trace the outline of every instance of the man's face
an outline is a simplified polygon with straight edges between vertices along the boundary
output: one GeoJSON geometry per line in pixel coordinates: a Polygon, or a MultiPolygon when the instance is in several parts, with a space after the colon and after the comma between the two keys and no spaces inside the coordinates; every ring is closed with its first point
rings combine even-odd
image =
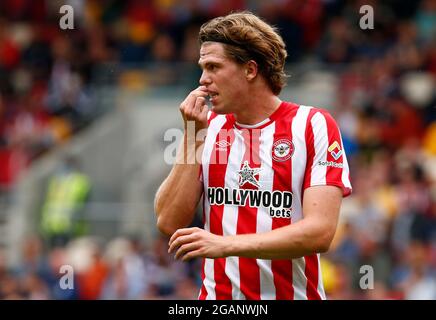
{"type": "Polygon", "coordinates": [[[247,87],[247,82],[243,65],[238,64],[233,60],[227,57],[225,53],[223,44],[215,42],[206,42],[201,45],[199,64],[203,71],[202,75],[200,79],[200,84],[207,87],[213,111],[219,114],[235,113],[239,101],[243,100],[247,87]]]}

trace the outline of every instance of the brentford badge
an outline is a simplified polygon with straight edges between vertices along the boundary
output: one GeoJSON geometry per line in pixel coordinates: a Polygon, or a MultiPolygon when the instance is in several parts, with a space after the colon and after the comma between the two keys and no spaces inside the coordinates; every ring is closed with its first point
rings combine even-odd
{"type": "Polygon", "coordinates": [[[293,142],[287,139],[279,139],[273,144],[272,153],[272,157],[275,161],[279,161],[281,162],[290,159],[293,154],[294,150],[294,147],[293,142]]]}

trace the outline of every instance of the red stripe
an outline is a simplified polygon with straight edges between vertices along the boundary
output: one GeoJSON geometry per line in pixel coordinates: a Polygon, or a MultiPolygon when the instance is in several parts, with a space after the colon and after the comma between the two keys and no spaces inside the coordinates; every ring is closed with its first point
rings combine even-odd
{"type": "Polygon", "coordinates": [[[307,286],[306,290],[307,294],[307,298],[310,300],[321,300],[321,297],[318,291],[318,258],[316,254],[312,254],[314,255],[306,256],[305,259],[305,273],[307,280],[307,286]]]}
{"type": "MultiPolygon", "coordinates": [[[[327,161],[330,161],[343,164],[343,153],[344,153],[341,139],[338,127],[335,121],[329,113],[323,112],[323,116],[325,117],[328,135],[328,146],[332,145],[335,141],[339,143],[342,154],[338,159],[335,159],[332,154],[333,153],[327,151],[327,161]]],[[[341,187],[344,191],[345,187],[342,181],[342,173],[343,169],[330,166],[328,165],[326,175],[326,185],[335,185],[341,187]]],[[[338,152],[339,150],[335,148],[334,152],[338,152]]]]}
{"type": "MultiPolygon", "coordinates": [[[[242,292],[247,300],[260,300],[260,271],[256,259],[240,257],[239,260],[240,286],[242,292]]],[[[245,152],[241,168],[246,160],[251,168],[259,168],[261,163],[259,155],[260,133],[260,129],[243,129],[241,130],[245,146],[245,152]]],[[[257,216],[258,208],[244,207],[240,206],[238,210],[237,233],[238,234],[256,233],[257,225],[257,216]]],[[[258,189],[257,187],[249,183],[245,183],[241,188],[246,189],[258,189]]]]}
{"type": "MultiPolygon", "coordinates": [[[[218,150],[215,142],[209,165],[209,187],[224,187],[225,183],[225,177],[230,147],[223,151],[222,149],[218,150]],[[216,160],[226,159],[226,161],[218,161],[216,160]]],[[[232,288],[231,283],[225,272],[226,258],[218,258],[214,260],[214,273],[216,300],[228,300],[232,298],[232,288]]],[[[219,235],[223,235],[223,225],[222,221],[224,205],[219,206],[213,205],[210,209],[210,232],[219,235]]],[[[222,128],[216,139],[216,143],[224,137],[231,143],[233,134],[232,127],[232,123],[228,120],[222,128]]]]}
{"type": "Polygon", "coordinates": [[[204,284],[205,274],[205,259],[202,260],[201,274],[202,284],[199,297],[199,300],[205,300],[207,296],[207,292],[204,284]]]}
{"type": "MultiPolygon", "coordinates": [[[[294,298],[293,278],[292,269],[292,260],[272,260],[271,266],[276,290],[276,300],[288,300],[294,298]]],[[[272,163],[274,175],[273,186],[273,190],[286,191],[292,191],[292,157],[288,160],[280,162],[273,159],[272,163]]],[[[274,142],[280,139],[286,138],[292,141],[292,132],[291,128],[292,120],[295,116],[299,108],[294,106],[291,108],[287,107],[285,115],[276,121],[276,124],[274,136],[274,142]]],[[[272,229],[276,229],[291,224],[291,219],[283,218],[272,218],[272,229]]]]}
{"type": "MultiPolygon", "coordinates": [[[[205,276],[205,258],[202,259],[201,274],[202,284],[199,297],[198,299],[201,300],[205,300],[207,296],[207,292],[204,284],[205,276]]],[[[203,194],[203,208],[202,213],[203,227],[204,227],[206,215],[205,217],[205,197],[203,194]]]]}

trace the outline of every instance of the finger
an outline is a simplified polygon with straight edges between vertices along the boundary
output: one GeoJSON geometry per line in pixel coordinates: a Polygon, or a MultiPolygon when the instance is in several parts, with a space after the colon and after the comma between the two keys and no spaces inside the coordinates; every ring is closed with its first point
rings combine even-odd
{"type": "Polygon", "coordinates": [[[189,252],[200,248],[200,244],[197,242],[193,242],[195,243],[188,243],[181,246],[180,247],[177,251],[174,258],[177,259],[179,259],[189,252]]]}
{"type": "Polygon", "coordinates": [[[168,245],[172,245],[171,244],[175,239],[181,235],[183,235],[186,229],[187,228],[180,228],[182,229],[177,229],[172,235],[169,240],[168,245]]]}
{"type": "Polygon", "coordinates": [[[181,260],[184,262],[188,261],[194,258],[200,257],[204,256],[203,255],[201,248],[198,249],[193,251],[191,251],[189,252],[184,255],[181,260]]]}
{"type": "Polygon", "coordinates": [[[208,90],[206,86],[200,86],[198,87],[193,91],[197,91],[195,90],[199,91],[204,92],[208,94],[208,90]]]}
{"type": "Polygon", "coordinates": [[[169,247],[168,252],[170,253],[176,249],[177,248],[187,243],[192,242],[195,240],[195,235],[193,234],[189,234],[187,235],[179,236],[178,238],[173,241],[169,247]]]}
{"type": "Polygon", "coordinates": [[[193,117],[198,118],[201,113],[202,109],[203,111],[203,106],[207,105],[206,104],[206,98],[204,97],[198,97],[195,102],[195,104],[193,110],[193,117]]]}
{"type": "Polygon", "coordinates": [[[172,245],[171,244],[174,240],[180,236],[186,235],[192,233],[194,228],[183,228],[176,230],[171,237],[169,241],[168,245],[172,245]]]}
{"type": "Polygon", "coordinates": [[[186,236],[180,236],[172,242],[168,249],[168,253],[171,253],[179,247],[187,242],[189,242],[186,238],[186,236]]]}
{"type": "Polygon", "coordinates": [[[190,92],[183,102],[183,104],[188,105],[194,105],[195,103],[195,99],[199,97],[205,97],[208,95],[208,91],[205,86],[201,86],[190,92]]]}
{"type": "Polygon", "coordinates": [[[209,109],[206,104],[207,103],[205,103],[201,110],[199,115],[198,118],[198,119],[202,121],[206,121],[207,123],[207,116],[209,109]]]}
{"type": "Polygon", "coordinates": [[[192,235],[184,235],[186,236],[181,236],[179,237],[169,246],[168,253],[172,253],[174,251],[178,248],[186,244],[194,241],[194,239],[190,236],[192,235]]]}
{"type": "Polygon", "coordinates": [[[197,98],[202,97],[206,98],[207,94],[208,96],[208,91],[205,86],[201,86],[191,92],[186,98],[183,102],[182,104],[184,107],[185,111],[189,111],[193,109],[197,98]]]}

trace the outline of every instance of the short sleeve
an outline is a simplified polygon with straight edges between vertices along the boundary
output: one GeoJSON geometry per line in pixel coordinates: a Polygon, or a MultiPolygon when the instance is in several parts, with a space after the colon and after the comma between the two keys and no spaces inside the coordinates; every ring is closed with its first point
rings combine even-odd
{"type": "Polygon", "coordinates": [[[307,158],[303,188],[314,186],[330,185],[340,187],[345,197],[352,193],[352,188],[350,180],[349,168],[347,159],[343,145],[339,127],[334,119],[327,111],[313,108],[310,113],[306,127],[306,137],[307,158]]]}

